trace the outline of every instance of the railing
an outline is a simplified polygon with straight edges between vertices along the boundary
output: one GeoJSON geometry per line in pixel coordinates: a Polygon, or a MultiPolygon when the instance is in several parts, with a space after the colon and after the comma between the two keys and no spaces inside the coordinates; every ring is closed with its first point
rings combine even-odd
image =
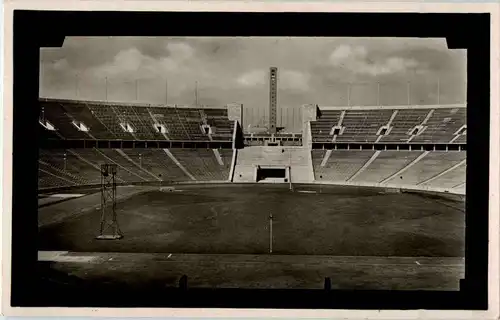
{"type": "Polygon", "coordinates": [[[312,149],[315,150],[364,150],[391,151],[456,151],[458,152],[467,150],[467,144],[449,144],[427,143],[340,143],[334,143],[312,142],[312,149]]]}
{"type": "Polygon", "coordinates": [[[191,141],[171,140],[167,141],[159,140],[86,140],[66,139],[64,140],[39,140],[39,147],[43,149],[79,149],[94,148],[105,149],[109,148],[120,149],[149,148],[167,149],[178,148],[191,148],[224,149],[233,149],[233,141],[191,141]]]}

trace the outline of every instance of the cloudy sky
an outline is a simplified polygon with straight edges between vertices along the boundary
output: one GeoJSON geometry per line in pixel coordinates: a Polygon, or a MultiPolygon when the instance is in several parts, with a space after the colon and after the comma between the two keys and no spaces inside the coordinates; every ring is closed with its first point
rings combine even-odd
{"type": "Polygon", "coordinates": [[[323,105],[399,105],[408,103],[408,87],[410,87],[410,104],[435,104],[438,100],[442,103],[459,103],[465,101],[466,75],[466,52],[462,50],[448,50],[444,39],[330,38],[138,38],[110,37],[103,38],[67,37],[62,48],[41,49],[41,77],[40,96],[45,97],[119,101],[195,105],[195,88],[198,87],[198,103],[205,105],[224,105],[232,102],[245,104],[245,125],[266,125],[268,101],[268,73],[271,66],[278,67],[278,122],[292,130],[298,129],[301,104],[312,103],[323,105]],[[348,83],[352,83],[349,96],[348,83]]]}

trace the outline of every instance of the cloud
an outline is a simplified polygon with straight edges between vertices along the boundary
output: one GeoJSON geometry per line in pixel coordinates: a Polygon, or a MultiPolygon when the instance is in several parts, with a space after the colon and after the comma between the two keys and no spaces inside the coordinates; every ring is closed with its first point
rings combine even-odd
{"type": "Polygon", "coordinates": [[[119,51],[114,57],[112,61],[90,68],[85,72],[100,77],[108,77],[136,79],[144,78],[148,79],[155,78],[163,78],[167,77],[188,75],[197,72],[203,76],[203,69],[201,71],[199,61],[194,60],[195,54],[193,48],[187,44],[183,43],[168,43],[166,46],[169,53],[167,56],[155,57],[145,54],[136,48],[130,48],[119,51]]]}
{"type": "Polygon", "coordinates": [[[416,68],[420,65],[416,60],[412,59],[397,57],[390,57],[380,62],[371,65],[369,64],[361,64],[358,72],[361,71],[374,76],[379,75],[384,75],[404,72],[410,69],[416,68]]]}
{"type": "Polygon", "coordinates": [[[418,70],[418,67],[423,67],[416,59],[393,56],[386,57],[371,60],[368,56],[368,52],[365,47],[361,46],[344,45],[340,45],[330,54],[329,59],[330,64],[336,67],[344,68],[351,72],[361,75],[376,76],[387,75],[406,72],[405,71],[412,69],[418,70]]]}
{"type": "Polygon", "coordinates": [[[347,62],[352,61],[365,59],[367,52],[365,48],[361,46],[340,45],[331,53],[330,57],[330,61],[333,65],[338,66],[342,65],[347,62]]]}
{"type": "Polygon", "coordinates": [[[173,58],[179,60],[187,60],[193,57],[194,55],[194,49],[189,45],[185,43],[180,42],[174,43],[169,43],[167,44],[167,48],[173,58]]]}
{"type": "Polygon", "coordinates": [[[147,62],[151,62],[153,59],[145,57],[139,50],[133,48],[124,51],[120,51],[115,57],[113,62],[104,66],[102,69],[102,71],[109,75],[120,74],[120,73],[125,74],[139,71],[142,65],[147,65],[147,62]]]}
{"type": "MultiPolygon", "coordinates": [[[[193,38],[189,37],[149,38],[118,37],[108,38],[68,37],[62,48],[42,50],[43,80],[43,94],[68,97],[75,94],[75,75],[78,74],[79,98],[103,100],[105,92],[103,87],[104,77],[109,77],[108,99],[120,101],[135,101],[134,80],[138,79],[138,92],[139,100],[164,103],[168,86],[168,103],[190,104],[194,102],[195,82],[198,82],[198,99],[204,104],[223,104],[229,101],[243,103],[249,110],[267,106],[269,66],[278,66],[279,102],[281,106],[293,106],[311,102],[342,105],[347,102],[345,82],[373,83],[379,81],[389,84],[390,89],[410,80],[427,82],[430,77],[447,77],[464,81],[466,73],[466,52],[451,54],[444,40],[436,41],[429,39],[390,39],[368,38],[364,39],[332,38],[229,38],[219,37],[193,38]]],[[[412,85],[415,102],[435,88],[418,90],[417,85],[412,85]]],[[[364,103],[372,97],[367,91],[353,94],[364,103]]],[[[442,97],[445,97],[444,88],[450,81],[442,80],[441,85],[442,97]]],[[[453,96],[460,94],[453,91],[447,94],[453,96]]],[[[395,90],[386,90],[392,96],[395,90]]]]}
{"type": "Polygon", "coordinates": [[[266,84],[266,75],[267,75],[266,71],[262,70],[255,70],[244,73],[237,78],[237,83],[242,86],[247,87],[251,87],[260,86],[266,84]]]}
{"type": "Polygon", "coordinates": [[[283,70],[280,75],[278,75],[279,82],[278,84],[279,88],[283,89],[307,91],[309,88],[310,75],[299,71],[291,70],[283,70]]]}

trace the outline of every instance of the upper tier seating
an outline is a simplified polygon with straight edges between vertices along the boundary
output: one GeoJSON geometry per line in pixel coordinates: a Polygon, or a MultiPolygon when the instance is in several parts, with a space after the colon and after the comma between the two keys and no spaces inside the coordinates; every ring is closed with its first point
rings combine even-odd
{"type": "Polygon", "coordinates": [[[205,141],[215,140],[224,141],[232,141],[234,122],[228,119],[227,109],[221,108],[192,108],[172,106],[140,106],[125,104],[42,99],[40,103],[42,108],[40,118],[49,121],[57,130],[53,132],[41,127],[47,139],[50,133],[52,138],[59,137],[67,139],[101,139],[124,140],[164,140],[205,141]],[[202,128],[205,123],[212,127],[211,134],[202,128]],[[88,129],[82,131],[78,127],[82,123],[88,129]]]}
{"type": "Polygon", "coordinates": [[[466,131],[460,132],[466,124],[466,108],[461,107],[439,108],[432,109],[431,107],[423,108],[419,107],[402,109],[360,109],[350,110],[340,107],[334,109],[330,108],[321,110],[319,119],[311,122],[312,137],[314,142],[333,142],[372,143],[376,142],[385,143],[466,143],[466,131]],[[337,132],[331,130],[338,125],[337,132]],[[423,126],[419,129],[415,130],[417,126],[423,126]],[[386,126],[386,132],[383,131],[386,126]]]}

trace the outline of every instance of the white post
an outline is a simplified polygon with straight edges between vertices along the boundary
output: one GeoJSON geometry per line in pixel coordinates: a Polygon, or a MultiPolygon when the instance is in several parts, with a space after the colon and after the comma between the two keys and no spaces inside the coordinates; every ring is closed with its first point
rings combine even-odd
{"type": "Polygon", "coordinates": [[[288,174],[289,184],[289,188],[292,192],[293,191],[291,175],[291,151],[292,153],[291,149],[288,149],[289,155],[289,159],[288,174]]]}
{"type": "Polygon", "coordinates": [[[269,253],[272,253],[273,235],[273,231],[272,229],[273,223],[273,216],[274,215],[270,214],[269,219],[269,228],[270,232],[269,247],[269,253]]]}

